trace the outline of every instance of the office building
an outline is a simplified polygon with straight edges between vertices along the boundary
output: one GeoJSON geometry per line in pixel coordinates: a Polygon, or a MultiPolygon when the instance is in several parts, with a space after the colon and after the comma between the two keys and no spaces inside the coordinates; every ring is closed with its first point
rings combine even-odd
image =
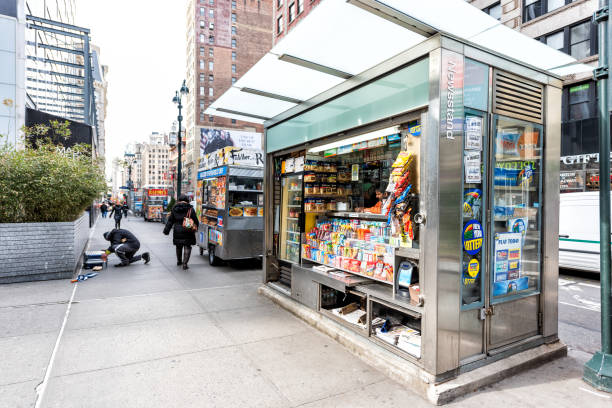
{"type": "MultiPolygon", "coordinates": [[[[572,56],[584,63],[596,67],[598,63],[598,50],[597,25],[592,22],[593,13],[598,9],[598,0],[472,0],[471,4],[489,14],[507,26],[572,56]]],[[[598,152],[597,96],[596,85],[590,72],[563,77],[564,86],[562,100],[562,126],[561,155],[564,156],[598,152]]]]}
{"type": "Polygon", "coordinates": [[[281,40],[286,34],[298,25],[300,20],[304,18],[309,12],[323,0],[274,0],[274,44],[281,40]]]}
{"type": "Polygon", "coordinates": [[[216,117],[204,113],[214,100],[228,89],[257,61],[272,47],[273,39],[273,0],[190,0],[188,4],[186,41],[187,45],[187,86],[191,92],[183,98],[186,136],[183,173],[183,192],[193,194],[195,189],[200,149],[200,129],[208,128],[223,129],[232,129],[263,132],[262,126],[239,120],[216,117]]]}

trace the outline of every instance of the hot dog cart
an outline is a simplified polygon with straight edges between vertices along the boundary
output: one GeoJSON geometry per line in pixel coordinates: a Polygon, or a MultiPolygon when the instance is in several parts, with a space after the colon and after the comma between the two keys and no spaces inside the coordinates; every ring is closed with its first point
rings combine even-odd
{"type": "Polygon", "coordinates": [[[263,168],[259,167],[228,165],[218,167],[206,170],[202,168],[198,173],[198,185],[201,190],[196,196],[198,200],[197,205],[200,209],[200,224],[197,235],[197,242],[201,256],[207,250],[210,265],[217,265],[220,260],[232,260],[252,258],[257,258],[263,256],[263,168]]]}

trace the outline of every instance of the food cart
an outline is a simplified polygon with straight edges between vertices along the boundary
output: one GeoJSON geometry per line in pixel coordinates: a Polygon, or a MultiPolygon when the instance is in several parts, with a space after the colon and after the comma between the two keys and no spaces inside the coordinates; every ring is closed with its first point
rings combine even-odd
{"type": "MultiPolygon", "coordinates": [[[[460,23],[437,30],[421,22],[449,11],[409,17],[423,10],[409,2],[394,2],[395,9],[382,7],[383,0],[364,10],[336,0],[324,2],[300,24],[300,32],[291,32],[207,110],[208,114],[261,118],[265,128],[265,252],[262,293],[334,338],[437,404],[499,379],[529,365],[564,355],[566,347],[558,341],[558,259],[559,177],[562,80],[548,69],[575,61],[496,22],[464,2],[448,1],[460,17],[487,35],[469,42],[446,32],[472,28],[460,23]],[[381,47],[404,47],[378,54],[378,62],[364,67],[363,44],[351,38],[360,34],[354,28],[369,25],[384,29],[386,37],[368,49],[370,62],[381,47]],[[338,39],[320,30],[332,21],[338,39]],[[462,375],[486,366],[487,374],[462,375]],[[309,78],[308,84],[316,93],[302,87],[301,78],[309,78]],[[309,38],[309,48],[299,47],[303,38],[309,38]],[[531,58],[525,64],[515,50],[531,58]],[[511,356],[502,365],[490,364],[511,356]]],[[[379,32],[373,29],[365,40],[379,32]]]]}
{"type": "Polygon", "coordinates": [[[168,188],[150,187],[144,187],[142,195],[142,212],[145,221],[153,221],[162,222],[162,213],[167,202],[168,192],[168,188]]]}
{"type": "Polygon", "coordinates": [[[217,265],[220,260],[232,260],[254,258],[260,258],[263,254],[263,167],[227,165],[208,169],[201,169],[198,173],[198,185],[201,190],[196,195],[197,205],[200,209],[200,224],[197,236],[197,244],[200,248],[200,256],[207,250],[210,265],[217,265]]]}

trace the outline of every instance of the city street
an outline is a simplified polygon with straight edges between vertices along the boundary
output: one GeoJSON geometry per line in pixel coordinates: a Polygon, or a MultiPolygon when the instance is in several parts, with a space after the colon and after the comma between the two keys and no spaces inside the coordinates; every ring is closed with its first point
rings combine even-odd
{"type": "MultiPolygon", "coordinates": [[[[0,407],[32,407],[36,402],[38,390],[39,407],[298,407],[431,406],[427,402],[357,358],[339,344],[256,293],[262,274],[251,265],[210,267],[203,256],[194,255],[189,271],[184,271],[176,266],[170,238],[161,234],[162,225],[129,217],[122,225],[142,239],[142,250],[152,252],[152,264],[137,263],[127,268],[113,268],[116,258],[112,255],[109,268],[94,278],[74,285],[66,280],[3,285],[0,290],[0,407]]],[[[561,285],[561,336],[570,345],[569,356],[511,378],[455,401],[450,407],[479,407],[501,403],[510,407],[570,406],[609,407],[611,402],[610,396],[593,390],[581,381],[582,366],[596,346],[598,313],[588,309],[586,301],[595,301],[595,282],[566,276],[561,285]]],[[[91,242],[90,249],[104,248],[102,232],[112,227],[112,219],[99,219],[91,242]]]]}

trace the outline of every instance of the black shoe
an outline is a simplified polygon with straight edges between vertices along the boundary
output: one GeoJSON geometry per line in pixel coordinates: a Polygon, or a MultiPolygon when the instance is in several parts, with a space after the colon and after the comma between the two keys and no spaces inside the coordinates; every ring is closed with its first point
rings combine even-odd
{"type": "Polygon", "coordinates": [[[144,252],[142,255],[142,259],[144,259],[146,265],[147,264],[151,261],[149,260],[151,260],[150,255],[148,252],[144,252]]]}
{"type": "Polygon", "coordinates": [[[185,270],[189,269],[188,265],[187,264],[183,264],[182,269],[185,270]]]}
{"type": "Polygon", "coordinates": [[[124,267],[129,265],[128,263],[127,265],[122,263],[119,263],[114,265],[116,267],[124,267]]]}
{"type": "Polygon", "coordinates": [[[177,266],[179,266],[183,265],[182,261],[177,261],[177,266]]]}

